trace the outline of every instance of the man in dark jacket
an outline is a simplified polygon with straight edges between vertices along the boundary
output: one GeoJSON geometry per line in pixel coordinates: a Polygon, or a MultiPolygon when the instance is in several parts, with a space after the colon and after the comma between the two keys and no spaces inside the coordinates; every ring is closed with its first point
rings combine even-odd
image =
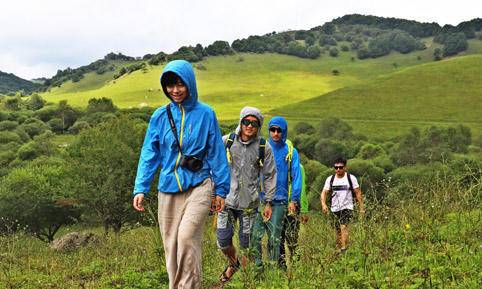
{"type": "MultiPolygon", "coordinates": [[[[263,220],[262,216],[258,215],[255,221],[252,246],[255,257],[255,262],[257,266],[262,266],[261,241],[266,231],[268,235],[268,259],[274,263],[278,263],[280,259],[281,236],[287,213],[293,215],[299,212],[302,183],[299,158],[297,150],[288,146],[287,142],[288,126],[286,120],[281,117],[277,116],[272,118],[269,124],[269,144],[271,145],[275,159],[277,172],[276,191],[272,201],[272,218],[268,221],[263,220]]],[[[262,194],[261,199],[265,198],[262,194]]],[[[284,256],[284,248],[282,251],[284,256]]]]}

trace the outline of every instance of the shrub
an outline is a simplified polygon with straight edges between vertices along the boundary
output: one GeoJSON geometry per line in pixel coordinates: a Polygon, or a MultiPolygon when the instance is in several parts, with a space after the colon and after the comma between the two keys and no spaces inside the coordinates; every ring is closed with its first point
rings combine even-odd
{"type": "Polygon", "coordinates": [[[49,127],[42,121],[38,119],[34,118],[29,118],[31,119],[26,120],[20,127],[32,138],[37,135],[39,135],[43,133],[48,130],[49,130],[49,127]]]}
{"type": "Polygon", "coordinates": [[[368,143],[361,147],[357,155],[357,158],[366,160],[373,159],[377,157],[386,155],[386,153],[384,149],[379,145],[368,143]]]}
{"type": "Polygon", "coordinates": [[[21,143],[22,143],[20,136],[17,133],[9,131],[0,131],[0,144],[4,144],[12,142],[21,143]]]}
{"type": "Polygon", "coordinates": [[[18,122],[14,121],[5,120],[0,122],[0,131],[10,130],[14,130],[19,125],[18,122]]]}
{"type": "Polygon", "coordinates": [[[89,99],[87,109],[88,114],[89,113],[104,112],[113,112],[117,111],[117,108],[113,103],[112,99],[104,97],[98,99],[97,98],[93,98],[89,99]]]}
{"type": "Polygon", "coordinates": [[[347,164],[350,174],[354,174],[358,179],[361,188],[367,198],[373,201],[379,201],[383,199],[383,192],[384,188],[381,184],[383,179],[385,178],[385,174],[383,169],[378,167],[371,161],[367,160],[355,159],[350,159],[347,164]]]}
{"type": "Polygon", "coordinates": [[[68,129],[69,133],[76,134],[77,134],[81,131],[85,129],[91,128],[88,122],[79,120],[80,121],[76,121],[73,126],[72,126],[68,129]]]}
{"type": "Polygon", "coordinates": [[[331,47],[333,48],[330,48],[329,52],[330,56],[335,57],[337,57],[339,53],[338,49],[335,47],[331,47]]]}
{"type": "Polygon", "coordinates": [[[321,53],[321,50],[319,46],[315,45],[310,45],[306,50],[306,55],[308,58],[315,59],[319,57],[321,53]]]}
{"type": "Polygon", "coordinates": [[[299,122],[295,125],[294,130],[296,134],[311,134],[315,132],[315,128],[310,124],[302,121],[300,122],[299,122]]]}
{"type": "Polygon", "coordinates": [[[307,157],[311,159],[314,158],[315,154],[315,146],[318,140],[318,138],[313,135],[305,134],[297,134],[292,140],[294,145],[298,150],[300,152],[307,156],[307,157]]]}
{"type": "Polygon", "coordinates": [[[62,133],[63,131],[63,124],[61,119],[59,118],[52,118],[52,119],[47,122],[49,123],[47,123],[51,130],[56,133],[62,133]]]}
{"type": "Polygon", "coordinates": [[[1,180],[2,194],[0,194],[0,214],[4,220],[9,220],[16,223],[32,233],[41,240],[48,242],[52,241],[56,233],[62,225],[71,224],[80,216],[80,210],[74,205],[61,202],[69,197],[68,193],[69,181],[68,172],[63,161],[56,159],[42,159],[41,161],[31,163],[25,167],[13,169],[10,173],[1,180]]]}

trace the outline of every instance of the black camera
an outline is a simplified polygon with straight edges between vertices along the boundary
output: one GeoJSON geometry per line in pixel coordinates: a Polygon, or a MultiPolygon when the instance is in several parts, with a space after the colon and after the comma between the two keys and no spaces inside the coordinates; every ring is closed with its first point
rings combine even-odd
{"type": "Polygon", "coordinates": [[[185,168],[194,172],[197,172],[201,170],[203,166],[203,161],[193,156],[186,156],[182,155],[180,161],[180,166],[184,167],[185,168]]]}

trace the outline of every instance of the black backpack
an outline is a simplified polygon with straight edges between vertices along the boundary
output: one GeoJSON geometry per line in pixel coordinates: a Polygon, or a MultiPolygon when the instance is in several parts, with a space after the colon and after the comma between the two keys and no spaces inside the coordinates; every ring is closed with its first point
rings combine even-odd
{"type": "MultiPolygon", "coordinates": [[[[351,191],[353,200],[354,201],[356,200],[356,196],[354,192],[352,181],[349,173],[348,172],[346,173],[349,185],[349,190],[351,191]]],[[[331,193],[331,199],[333,196],[333,192],[332,188],[335,176],[337,175],[335,174],[334,173],[331,177],[330,181],[330,185],[329,190],[331,193]]]]}
{"type": "MultiPolygon", "coordinates": [[[[266,141],[263,137],[260,140],[259,152],[258,157],[258,164],[260,168],[262,168],[264,164],[265,155],[266,141]]],[[[230,164],[232,161],[230,150],[231,147],[234,142],[235,136],[236,138],[236,133],[232,132],[229,136],[226,142],[225,147],[226,145],[226,150],[228,161],[230,164]]]]}

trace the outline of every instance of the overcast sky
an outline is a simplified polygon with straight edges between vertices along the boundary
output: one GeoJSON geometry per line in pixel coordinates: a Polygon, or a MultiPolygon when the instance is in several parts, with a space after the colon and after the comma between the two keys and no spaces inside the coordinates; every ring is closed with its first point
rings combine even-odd
{"type": "Polygon", "coordinates": [[[260,35],[274,31],[280,32],[290,29],[308,29],[346,14],[355,13],[388,17],[395,17],[420,21],[455,25],[461,22],[482,16],[482,0],[460,0],[447,5],[442,1],[401,0],[397,1],[381,0],[362,1],[282,0],[170,0],[138,0],[134,1],[120,0],[0,0],[0,71],[10,72],[27,79],[42,77],[51,77],[57,70],[85,65],[102,57],[109,52],[120,52],[132,56],[140,56],[161,51],[171,53],[183,45],[194,45],[200,42],[204,47],[216,40],[231,41],[251,35],[260,35]]]}

